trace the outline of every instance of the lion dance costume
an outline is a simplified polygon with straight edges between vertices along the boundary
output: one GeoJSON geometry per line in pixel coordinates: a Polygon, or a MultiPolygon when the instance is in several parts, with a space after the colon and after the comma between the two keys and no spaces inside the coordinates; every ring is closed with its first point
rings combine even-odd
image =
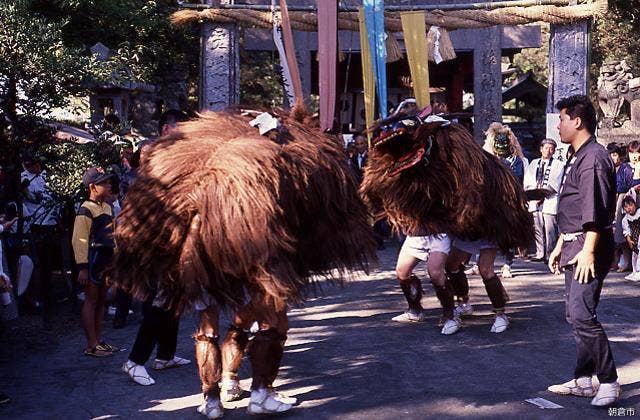
{"type": "Polygon", "coordinates": [[[205,114],[196,120],[181,124],[177,131],[159,140],[141,166],[138,180],[131,188],[116,231],[118,247],[110,274],[116,283],[140,298],[148,297],[150,290],[158,290],[158,298],[178,314],[194,306],[201,311],[199,331],[195,335],[196,353],[205,401],[197,410],[211,419],[223,416],[219,387],[224,375],[233,381],[246,347],[252,366],[252,393],[248,411],[253,414],[282,412],[291,408],[291,402],[273,391],[272,386],[278,372],[287,332],[287,305],[302,301],[312,276],[321,275],[331,278],[350,269],[366,269],[367,263],[375,258],[375,245],[367,219],[366,207],[358,197],[355,183],[340,143],[285,115],[276,120],[267,114],[265,136],[249,124],[258,113],[228,112],[205,114]],[[223,308],[231,308],[236,315],[220,347],[218,343],[218,313],[223,308]],[[250,343],[246,330],[256,320],[260,329],[250,343]]]}
{"type": "MultiPolygon", "coordinates": [[[[466,241],[486,240],[504,250],[528,244],[533,234],[533,226],[522,187],[508,168],[478,145],[466,129],[460,125],[432,115],[429,107],[424,111],[399,112],[373,128],[372,148],[360,192],[372,209],[383,208],[395,229],[404,232],[420,231],[422,235],[436,235],[443,232],[466,241]]],[[[436,289],[436,294],[445,312],[453,309],[455,296],[468,295],[468,281],[461,270],[462,276],[449,276],[445,286],[436,289]]],[[[413,276],[408,280],[400,283],[410,310],[421,312],[422,287],[418,278],[413,276]]],[[[484,282],[494,308],[504,308],[507,297],[501,282],[496,275],[484,282]]]]}

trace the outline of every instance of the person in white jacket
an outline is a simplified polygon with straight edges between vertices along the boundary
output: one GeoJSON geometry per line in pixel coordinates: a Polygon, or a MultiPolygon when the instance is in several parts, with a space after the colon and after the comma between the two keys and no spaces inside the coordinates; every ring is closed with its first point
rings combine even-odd
{"type": "Polygon", "coordinates": [[[564,166],[563,162],[553,158],[557,145],[553,139],[547,138],[541,141],[540,148],[541,158],[532,160],[530,164],[526,167],[523,182],[525,191],[540,190],[544,197],[529,201],[529,211],[533,214],[535,229],[536,251],[533,261],[543,261],[547,260],[558,238],[558,231],[556,218],[558,199],[558,195],[562,181],[564,166]]]}

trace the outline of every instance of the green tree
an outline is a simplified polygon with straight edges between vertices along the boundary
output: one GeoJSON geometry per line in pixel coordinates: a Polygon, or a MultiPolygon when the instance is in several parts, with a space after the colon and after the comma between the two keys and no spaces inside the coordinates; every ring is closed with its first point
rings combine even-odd
{"type": "Polygon", "coordinates": [[[517,76],[525,74],[529,71],[533,73],[535,80],[544,85],[548,85],[548,63],[549,41],[549,24],[541,23],[541,46],[538,48],[529,48],[523,49],[520,53],[515,55],[513,60],[513,64],[517,69],[517,76]]]}
{"type": "Polygon", "coordinates": [[[67,45],[86,50],[96,43],[101,42],[115,52],[99,76],[105,76],[110,71],[121,79],[127,79],[155,84],[159,89],[161,95],[173,95],[177,85],[181,86],[183,95],[192,95],[191,101],[182,105],[195,110],[196,99],[199,58],[198,25],[179,27],[172,26],[169,20],[170,15],[179,8],[176,0],[32,0],[32,9],[36,12],[52,21],[64,20],[69,23],[63,27],[63,36],[67,45]]]}
{"type": "Polygon", "coordinates": [[[277,62],[272,52],[266,51],[247,51],[243,49],[241,53],[240,76],[240,102],[248,105],[265,107],[282,106],[284,97],[281,72],[280,74],[276,68],[277,62]]]}
{"type": "Polygon", "coordinates": [[[591,70],[592,80],[596,80],[600,66],[607,62],[625,59],[633,70],[636,76],[640,76],[640,38],[637,33],[640,26],[640,0],[609,0],[609,10],[606,16],[595,21],[593,25],[592,42],[592,66],[591,70]]]}
{"type": "Polygon", "coordinates": [[[30,13],[30,2],[25,0],[6,0],[0,3],[0,113],[11,123],[16,123],[20,116],[35,117],[46,114],[51,108],[65,106],[68,96],[80,90],[83,79],[88,75],[92,60],[89,56],[74,48],[70,48],[65,44],[62,34],[65,21],[53,22],[30,13]]]}

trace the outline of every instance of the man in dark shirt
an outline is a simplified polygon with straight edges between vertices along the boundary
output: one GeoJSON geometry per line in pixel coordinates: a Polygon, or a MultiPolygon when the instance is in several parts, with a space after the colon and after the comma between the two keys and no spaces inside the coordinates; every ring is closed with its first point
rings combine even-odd
{"type": "Polygon", "coordinates": [[[616,186],[614,166],[605,148],[596,142],[594,134],[597,122],[595,110],[587,96],[577,95],[559,101],[556,107],[560,112],[559,134],[562,142],[570,144],[569,152],[559,199],[557,218],[561,235],[549,259],[549,267],[552,272],[559,273],[560,268],[565,268],[566,306],[567,321],[572,325],[577,347],[577,362],[573,379],[565,383],[551,386],[547,390],[558,394],[593,397],[591,404],[597,406],[608,406],[619,398],[620,392],[615,365],[606,333],[597,319],[596,310],[604,280],[608,272],[613,256],[613,240],[612,223],[614,218],[616,186]],[[596,390],[592,383],[592,377],[595,373],[601,385],[596,390]]]}

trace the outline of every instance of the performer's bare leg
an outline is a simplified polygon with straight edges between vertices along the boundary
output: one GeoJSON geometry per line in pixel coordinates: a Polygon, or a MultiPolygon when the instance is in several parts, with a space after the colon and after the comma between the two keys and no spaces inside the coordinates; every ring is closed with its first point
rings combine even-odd
{"type": "Polygon", "coordinates": [[[239,384],[238,371],[240,367],[248,341],[248,335],[246,331],[249,329],[255,318],[251,309],[251,305],[245,305],[236,312],[233,322],[229,327],[221,346],[222,358],[222,379],[220,384],[221,392],[220,396],[222,401],[227,402],[236,400],[240,398],[243,392],[239,384]]]}
{"type": "Polygon", "coordinates": [[[454,290],[451,284],[447,279],[445,272],[445,265],[447,258],[447,254],[433,250],[429,255],[427,263],[427,269],[437,297],[443,309],[443,315],[441,319],[442,328],[441,332],[446,335],[450,335],[456,332],[460,329],[461,325],[459,318],[454,316],[455,301],[454,296],[454,290]]]}
{"type": "Polygon", "coordinates": [[[288,327],[288,321],[285,308],[277,309],[269,303],[263,300],[257,301],[252,299],[253,312],[259,324],[259,330],[250,344],[248,353],[252,364],[252,375],[251,398],[248,408],[249,414],[264,414],[284,412],[292,408],[292,402],[276,393],[273,389],[273,383],[276,379],[284,349],[288,327]]]}
{"type": "Polygon", "coordinates": [[[212,306],[200,312],[200,323],[199,328],[194,337],[196,344],[196,355],[203,394],[205,401],[198,408],[198,412],[204,415],[210,419],[222,418],[223,410],[220,400],[220,390],[218,384],[221,378],[221,370],[222,366],[220,349],[218,343],[218,308],[212,306]]]}
{"type": "Polygon", "coordinates": [[[455,314],[459,316],[466,315],[471,315],[473,312],[473,308],[469,302],[469,285],[467,277],[464,271],[464,262],[468,260],[472,255],[454,247],[452,247],[445,266],[447,275],[456,295],[459,303],[455,309],[455,314]]]}
{"type": "Polygon", "coordinates": [[[500,279],[495,273],[494,265],[497,253],[497,249],[493,248],[481,249],[478,263],[479,271],[484,283],[487,294],[492,304],[496,318],[490,332],[500,333],[506,330],[509,324],[505,311],[506,304],[509,299],[500,279]]]}
{"type": "Polygon", "coordinates": [[[420,261],[419,259],[407,253],[400,252],[396,266],[396,270],[397,278],[408,304],[408,310],[404,313],[393,318],[392,320],[400,322],[420,322],[424,320],[423,309],[421,302],[422,295],[423,293],[421,283],[419,278],[413,274],[413,271],[420,261]]]}

